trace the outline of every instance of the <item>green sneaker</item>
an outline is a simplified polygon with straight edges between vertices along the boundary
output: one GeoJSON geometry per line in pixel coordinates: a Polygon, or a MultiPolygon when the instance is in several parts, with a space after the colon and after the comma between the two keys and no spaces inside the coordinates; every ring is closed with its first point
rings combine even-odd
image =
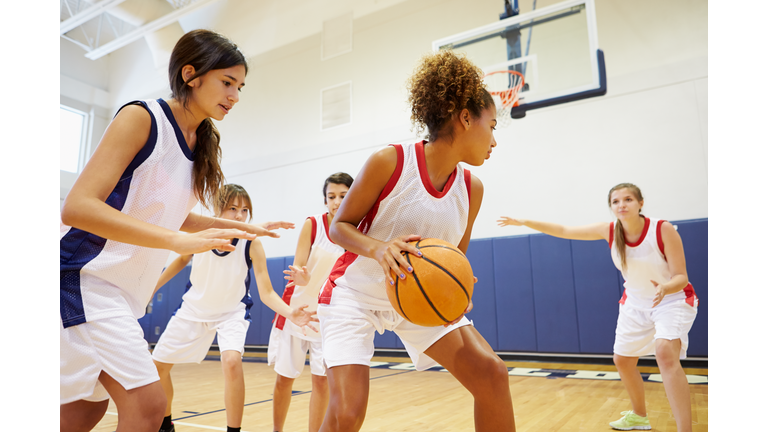
{"type": "Polygon", "coordinates": [[[635,429],[640,430],[650,430],[651,428],[650,423],[647,417],[642,417],[636,414],[632,410],[621,412],[623,417],[616,421],[608,423],[613,429],[622,430],[631,430],[635,429]]]}

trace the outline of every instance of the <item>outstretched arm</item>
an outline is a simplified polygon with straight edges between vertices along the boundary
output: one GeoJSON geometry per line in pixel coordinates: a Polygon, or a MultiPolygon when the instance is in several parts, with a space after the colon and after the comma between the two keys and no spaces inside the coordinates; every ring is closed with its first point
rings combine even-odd
{"type": "Polygon", "coordinates": [[[130,105],[122,109],[108,127],[99,145],[65,200],[61,213],[61,219],[64,224],[87,231],[101,237],[125,243],[154,248],[170,249],[182,255],[206,251],[215,248],[226,250],[235,250],[230,244],[231,238],[241,238],[250,239],[255,237],[240,229],[225,229],[209,230],[190,235],[167,229],[132,217],[108,205],[106,201],[119,181],[122,174],[149,138],[151,123],[151,116],[143,107],[130,105]]]}
{"type": "Polygon", "coordinates": [[[407,244],[408,241],[417,240],[421,237],[415,234],[402,236],[386,242],[379,241],[364,234],[357,229],[358,225],[373,206],[394,172],[397,164],[397,150],[393,147],[387,147],[373,154],[367,161],[351,186],[333,220],[330,230],[331,239],[337,244],[349,251],[359,255],[375,259],[383,269],[387,281],[390,285],[394,285],[390,270],[405,277],[406,272],[410,272],[407,260],[399,252],[404,251],[417,255],[421,253],[412,245],[407,244]]]}
{"type": "Polygon", "coordinates": [[[259,239],[254,239],[251,244],[250,251],[249,251],[253,265],[256,282],[260,299],[265,305],[280,315],[285,317],[298,326],[302,327],[306,326],[315,331],[319,331],[310,323],[320,321],[312,315],[316,315],[316,311],[307,311],[308,305],[302,305],[296,308],[292,308],[282,300],[282,298],[275,292],[268,274],[265,251],[259,239]]]}
{"type": "Polygon", "coordinates": [[[306,265],[308,261],[312,245],[312,220],[306,219],[301,231],[298,242],[293,264],[289,266],[289,270],[286,270],[282,273],[286,274],[285,279],[293,281],[294,284],[301,286],[307,286],[311,278],[311,274],[307,270],[306,265]]]}
{"type": "Polygon", "coordinates": [[[259,236],[266,236],[276,238],[280,238],[279,234],[271,231],[278,228],[289,229],[293,229],[295,224],[288,222],[268,222],[257,224],[251,224],[232,220],[201,215],[196,213],[190,213],[182,225],[180,230],[185,232],[194,233],[207,229],[235,229],[244,231],[259,236]]]}
{"type": "Polygon", "coordinates": [[[188,255],[181,255],[174,260],[162,273],[159,279],[153,292],[153,295],[164,285],[167,283],[183,269],[191,260],[194,255],[190,254],[188,255]]]}
{"type": "Polygon", "coordinates": [[[670,222],[664,222],[661,227],[662,239],[664,246],[664,251],[671,275],[670,280],[660,284],[656,281],[651,281],[657,289],[654,299],[653,307],[657,306],[663,299],[667,295],[676,293],[684,289],[689,283],[686,266],[683,245],[679,234],[670,222]]]}
{"type": "Polygon", "coordinates": [[[522,219],[517,219],[503,216],[497,221],[499,226],[525,226],[549,235],[561,238],[576,240],[609,240],[610,228],[610,224],[605,222],[575,227],[545,222],[522,219]]]}

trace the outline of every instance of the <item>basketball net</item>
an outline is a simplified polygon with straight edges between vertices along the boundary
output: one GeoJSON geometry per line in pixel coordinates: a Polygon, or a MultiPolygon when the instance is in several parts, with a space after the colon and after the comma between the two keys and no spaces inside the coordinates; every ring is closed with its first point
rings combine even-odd
{"type": "Polygon", "coordinates": [[[508,126],[513,121],[510,113],[512,108],[518,105],[519,91],[524,87],[524,78],[521,73],[513,70],[503,71],[496,71],[486,74],[484,78],[488,90],[494,100],[497,110],[496,118],[497,122],[497,126],[504,127],[508,126]]]}

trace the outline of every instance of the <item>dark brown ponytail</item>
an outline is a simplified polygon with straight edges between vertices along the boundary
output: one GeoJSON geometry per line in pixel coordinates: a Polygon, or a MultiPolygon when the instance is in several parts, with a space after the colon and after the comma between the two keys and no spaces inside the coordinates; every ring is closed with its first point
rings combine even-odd
{"type": "MultiPolygon", "coordinates": [[[[244,65],[247,74],[248,69],[245,57],[232,41],[215,32],[203,29],[190,31],[181,37],[172,51],[169,66],[169,80],[173,98],[179,101],[185,109],[191,96],[192,88],[185,84],[215,69],[225,69],[239,65],[244,65]],[[185,81],[182,76],[181,71],[185,65],[192,65],[195,70],[194,75],[185,81]]],[[[220,134],[210,118],[206,118],[199,126],[196,131],[197,140],[194,153],[193,182],[199,200],[206,208],[210,209],[219,195],[219,190],[224,183],[224,176],[220,165],[221,151],[219,144],[220,134]]]]}

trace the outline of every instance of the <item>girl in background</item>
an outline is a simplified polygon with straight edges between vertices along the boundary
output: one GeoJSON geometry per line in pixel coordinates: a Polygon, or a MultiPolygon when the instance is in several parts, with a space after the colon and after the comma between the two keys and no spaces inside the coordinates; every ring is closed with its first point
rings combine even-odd
{"type": "MultiPolygon", "coordinates": [[[[218,343],[225,383],[225,403],[227,422],[227,432],[239,432],[242,423],[245,395],[245,387],[242,364],[246,335],[250,322],[250,309],[253,304],[249,291],[251,267],[255,267],[255,273],[260,293],[264,287],[267,293],[271,290],[266,268],[266,259],[258,241],[239,241],[235,239],[232,244],[235,251],[212,250],[192,255],[183,255],[174,260],[162,274],[156,286],[155,291],[169,281],[192,260],[190,280],[180,306],[168,323],[152,353],[167,401],[163,423],[159,432],[173,432],[172,414],[173,386],[170,374],[173,365],[181,363],[199,363],[205,359],[214,337],[218,335],[218,343]]],[[[252,214],[251,198],[242,186],[229,184],[222,188],[215,206],[217,218],[242,222],[251,218],[252,214]]],[[[285,314],[299,329],[317,319],[301,308],[292,309],[268,294],[261,297],[268,306],[285,314]]]]}
{"type": "Polygon", "coordinates": [[[688,333],[697,314],[698,300],[687,276],[682,240],[672,224],[667,221],[645,217],[641,212],[644,201],[639,187],[629,183],[622,183],[609,190],[608,203],[615,217],[615,222],[573,227],[544,222],[504,217],[498,221],[500,226],[526,226],[552,236],[574,240],[605,240],[609,243],[612,260],[625,279],[625,290],[621,300],[614,347],[614,361],[631,401],[632,410],[622,412],[623,418],[608,424],[616,430],[651,430],[645,404],[643,381],[637,366],[638,357],[655,354],[669,402],[679,431],[692,431],[690,391],[680,360],[685,358],[688,345],[688,333]]]}
{"type": "MultiPolygon", "coordinates": [[[[328,405],[328,389],[325,366],[322,355],[322,341],[319,333],[303,329],[286,321],[283,316],[277,315],[269,338],[268,359],[269,364],[274,365],[277,376],[273,395],[273,431],[282,432],[290,405],[294,380],[303,372],[307,352],[309,351],[312,380],[309,420],[309,432],[318,432],[328,405]]],[[[300,235],[293,264],[284,272],[289,282],[283,294],[283,299],[288,305],[307,304],[315,311],[317,307],[317,300],[320,289],[325,282],[336,260],[344,253],[344,249],[334,243],[329,236],[329,228],[334,217],[353,181],[348,173],[338,172],[325,179],[323,189],[324,203],[329,211],[325,213],[308,217],[305,222],[300,235]]]]}

